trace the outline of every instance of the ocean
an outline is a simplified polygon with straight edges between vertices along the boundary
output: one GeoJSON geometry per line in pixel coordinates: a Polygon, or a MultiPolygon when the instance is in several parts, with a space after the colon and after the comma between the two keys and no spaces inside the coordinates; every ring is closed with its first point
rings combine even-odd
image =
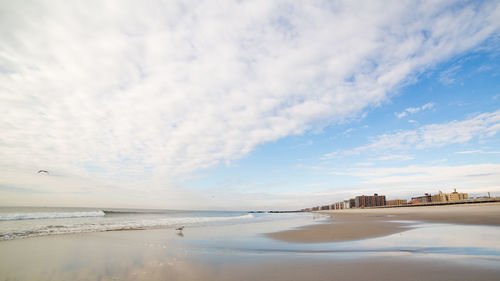
{"type": "Polygon", "coordinates": [[[7,240],[49,235],[127,230],[136,230],[160,228],[197,227],[219,225],[251,223],[275,220],[291,219],[299,217],[304,214],[285,214],[253,213],[241,211],[191,211],[169,210],[127,209],[68,208],[62,207],[0,207],[0,240],[7,240]]]}

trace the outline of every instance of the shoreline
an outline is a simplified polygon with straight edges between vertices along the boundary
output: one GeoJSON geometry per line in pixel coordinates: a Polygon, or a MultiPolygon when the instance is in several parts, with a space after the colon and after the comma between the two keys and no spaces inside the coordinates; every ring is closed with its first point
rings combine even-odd
{"type": "Polygon", "coordinates": [[[479,204],[453,205],[421,206],[418,208],[405,208],[407,207],[392,208],[352,209],[320,211],[314,212],[332,216],[326,223],[307,225],[298,228],[271,233],[265,235],[270,238],[286,242],[297,243],[312,243],[335,242],[352,241],[384,236],[393,234],[411,229],[415,221],[435,223],[445,223],[479,225],[500,226],[500,203],[483,203],[479,204]]]}

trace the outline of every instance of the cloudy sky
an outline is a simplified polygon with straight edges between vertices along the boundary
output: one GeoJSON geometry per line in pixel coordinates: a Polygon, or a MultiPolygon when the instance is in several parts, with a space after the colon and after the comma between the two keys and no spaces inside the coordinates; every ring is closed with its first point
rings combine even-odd
{"type": "Polygon", "coordinates": [[[185,209],[294,209],[329,203],[362,194],[381,193],[392,199],[441,190],[449,193],[454,187],[475,196],[500,195],[500,1],[182,1],[0,1],[0,205],[128,207],[185,209]],[[50,175],[35,173],[40,169],[48,170],[50,175]]]}

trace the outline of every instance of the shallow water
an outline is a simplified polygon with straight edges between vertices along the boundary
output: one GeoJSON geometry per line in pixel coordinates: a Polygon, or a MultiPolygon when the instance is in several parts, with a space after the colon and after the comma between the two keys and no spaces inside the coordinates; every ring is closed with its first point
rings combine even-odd
{"type": "MultiPolygon", "coordinates": [[[[500,227],[495,226],[441,224],[418,223],[405,231],[386,236],[355,241],[320,243],[291,243],[270,239],[261,234],[249,231],[228,237],[224,236],[211,239],[205,239],[201,237],[192,237],[189,243],[204,248],[223,249],[227,251],[253,252],[298,253],[322,253],[339,254],[346,253],[354,255],[372,254],[376,253],[387,254],[405,253],[415,255],[424,255],[429,254],[447,256],[445,255],[465,256],[500,260],[500,227]]],[[[238,229],[227,231],[234,234],[238,229]]]]}
{"type": "Polygon", "coordinates": [[[181,226],[196,227],[227,224],[239,224],[298,218],[311,215],[307,214],[279,214],[253,213],[238,211],[189,211],[167,210],[121,209],[70,208],[36,207],[0,207],[0,240],[7,240],[31,237],[62,234],[144,229],[165,228],[176,228],[181,226]]]}

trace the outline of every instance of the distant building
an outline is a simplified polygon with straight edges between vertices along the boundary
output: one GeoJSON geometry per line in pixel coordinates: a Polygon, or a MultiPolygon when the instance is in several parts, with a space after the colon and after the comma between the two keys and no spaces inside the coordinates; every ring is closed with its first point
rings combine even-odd
{"type": "Polygon", "coordinates": [[[373,196],[366,196],[364,195],[355,197],[355,204],[356,208],[374,207],[379,206],[385,206],[386,204],[386,200],[385,195],[379,195],[375,193],[373,196]]]}
{"type": "Polygon", "coordinates": [[[386,201],[386,205],[391,206],[400,206],[407,205],[407,200],[403,199],[395,199],[393,200],[388,200],[386,201]]]}
{"type": "Polygon", "coordinates": [[[343,203],[344,209],[348,209],[352,207],[349,206],[351,206],[350,204],[350,200],[344,200],[343,203]]]}
{"type": "Polygon", "coordinates": [[[349,206],[350,208],[354,208],[356,207],[355,198],[351,198],[350,200],[349,198],[349,206]]]}
{"type": "Polygon", "coordinates": [[[455,192],[450,193],[448,199],[448,201],[457,201],[461,200],[468,199],[468,194],[466,193],[458,193],[455,188],[454,191],[455,192]]]}
{"type": "Polygon", "coordinates": [[[454,190],[455,191],[449,194],[444,194],[441,190],[437,195],[433,195],[431,198],[431,201],[434,202],[452,202],[468,199],[468,194],[466,193],[458,193],[455,188],[454,190]]]}
{"type": "Polygon", "coordinates": [[[410,203],[430,203],[432,200],[432,196],[430,194],[426,193],[425,192],[424,196],[412,197],[410,203]]]}
{"type": "Polygon", "coordinates": [[[441,192],[443,191],[438,191],[440,192],[436,195],[433,195],[431,198],[431,202],[447,202],[448,200],[447,196],[445,196],[447,195],[441,192]]]}
{"type": "Polygon", "coordinates": [[[344,205],[343,202],[336,202],[334,205],[336,210],[344,209],[344,205]]]}

